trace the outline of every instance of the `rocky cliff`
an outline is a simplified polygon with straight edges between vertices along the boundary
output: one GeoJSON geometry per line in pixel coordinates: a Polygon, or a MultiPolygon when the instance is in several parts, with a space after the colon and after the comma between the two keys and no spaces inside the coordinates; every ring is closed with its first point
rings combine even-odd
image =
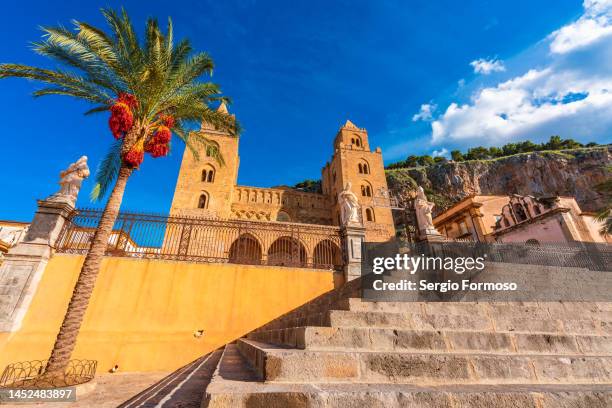
{"type": "Polygon", "coordinates": [[[387,178],[390,190],[396,194],[402,194],[420,184],[441,210],[469,195],[487,194],[500,195],[514,194],[541,196],[549,195],[574,196],[584,211],[594,211],[604,206],[604,198],[592,187],[612,176],[609,167],[612,161],[612,145],[601,147],[570,150],[526,153],[490,160],[478,160],[462,162],[448,162],[426,167],[408,168],[387,170],[387,178]]]}

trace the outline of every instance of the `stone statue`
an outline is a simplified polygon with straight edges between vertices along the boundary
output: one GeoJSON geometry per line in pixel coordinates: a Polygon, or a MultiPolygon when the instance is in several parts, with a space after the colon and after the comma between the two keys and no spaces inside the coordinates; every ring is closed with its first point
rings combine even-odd
{"type": "Polygon", "coordinates": [[[49,197],[48,201],[55,201],[66,202],[74,205],[76,201],[83,180],[91,175],[87,163],[87,156],[83,156],[74,163],[73,163],[65,170],[60,173],[60,190],[56,193],[49,197]]]}
{"type": "Polygon", "coordinates": [[[351,183],[347,182],[344,189],[338,195],[338,202],[340,206],[341,218],[341,222],[343,226],[350,225],[361,225],[361,221],[359,215],[359,208],[360,208],[357,197],[351,190],[351,183]]]}
{"type": "Polygon", "coordinates": [[[440,233],[435,229],[432,218],[432,210],[434,206],[434,203],[428,201],[423,189],[420,185],[417,190],[417,194],[415,200],[415,209],[417,221],[419,232],[421,236],[426,235],[440,235],[440,233]]]}
{"type": "Polygon", "coordinates": [[[28,230],[29,226],[27,226],[20,228],[12,229],[5,231],[0,227],[0,241],[3,241],[9,248],[13,247],[19,243],[24,237],[28,230]]]}

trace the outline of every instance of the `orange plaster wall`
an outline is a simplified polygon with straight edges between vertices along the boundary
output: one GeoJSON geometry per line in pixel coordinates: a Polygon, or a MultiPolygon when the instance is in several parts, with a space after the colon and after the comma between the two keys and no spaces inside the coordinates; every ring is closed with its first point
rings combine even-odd
{"type": "MultiPolygon", "coordinates": [[[[173,370],[241,336],[275,318],[333,288],[333,272],[295,268],[222,264],[197,264],[193,263],[108,257],[104,259],[73,357],[99,360],[98,373],[104,373],[117,363],[120,371],[150,371],[173,370]],[[204,328],[204,335],[200,338],[194,337],[193,332],[204,328]]],[[[49,262],[20,330],[14,333],[0,333],[0,369],[10,362],[48,358],[84,257],[75,255],[55,255],[49,262]]]]}

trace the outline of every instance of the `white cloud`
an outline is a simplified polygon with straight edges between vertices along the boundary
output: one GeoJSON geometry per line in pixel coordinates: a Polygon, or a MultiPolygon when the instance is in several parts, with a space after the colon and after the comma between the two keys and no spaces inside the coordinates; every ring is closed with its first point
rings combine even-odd
{"type": "Polygon", "coordinates": [[[420,110],[417,114],[413,115],[412,120],[413,122],[420,121],[430,121],[432,118],[433,113],[434,113],[437,108],[437,105],[433,104],[429,103],[431,104],[422,104],[420,108],[420,110]]]}
{"type": "Polygon", "coordinates": [[[495,72],[501,72],[505,71],[505,67],[502,61],[494,58],[489,60],[481,58],[470,62],[470,64],[473,68],[475,73],[479,73],[485,75],[495,72]]]}
{"type": "Polygon", "coordinates": [[[439,150],[434,150],[432,153],[432,157],[448,157],[449,153],[449,151],[445,148],[443,148],[439,150]]]}
{"type": "Polygon", "coordinates": [[[551,53],[564,54],[585,47],[612,34],[612,0],[585,0],[583,4],[585,11],[583,15],[576,22],[569,24],[554,32],[550,36],[551,41],[550,46],[551,53]]]}
{"type": "Polygon", "coordinates": [[[472,95],[469,103],[461,104],[453,101],[431,124],[432,143],[452,141],[481,142],[494,144],[514,139],[546,138],[552,134],[558,134],[564,137],[578,137],[601,138],[609,137],[612,126],[612,36],[602,34],[612,30],[612,19],[603,20],[601,16],[609,16],[612,12],[612,0],[602,1],[588,0],[584,3],[585,13],[575,22],[567,25],[549,36],[551,55],[542,55],[540,60],[527,62],[537,67],[502,82],[478,89],[472,95]],[[601,28],[590,33],[583,32],[584,24],[592,24],[591,19],[601,28]]]}

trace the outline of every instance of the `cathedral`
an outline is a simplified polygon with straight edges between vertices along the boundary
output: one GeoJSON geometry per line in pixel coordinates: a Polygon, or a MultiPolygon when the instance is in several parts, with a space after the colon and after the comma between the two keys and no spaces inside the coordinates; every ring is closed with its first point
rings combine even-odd
{"type": "MultiPolygon", "coordinates": [[[[262,188],[238,185],[239,157],[239,138],[218,130],[206,123],[202,124],[200,132],[215,143],[224,159],[224,165],[219,165],[209,150],[201,152],[198,161],[189,150],[185,148],[171,207],[171,215],[204,218],[237,219],[253,221],[331,225],[340,225],[340,211],[337,196],[349,182],[352,191],[358,198],[367,241],[386,241],[394,236],[395,232],[381,149],[371,149],[366,130],[347,120],[335,136],[332,157],[321,170],[321,193],[306,192],[286,187],[262,188]]],[[[217,110],[228,113],[226,105],[221,104],[217,110]]]]}

